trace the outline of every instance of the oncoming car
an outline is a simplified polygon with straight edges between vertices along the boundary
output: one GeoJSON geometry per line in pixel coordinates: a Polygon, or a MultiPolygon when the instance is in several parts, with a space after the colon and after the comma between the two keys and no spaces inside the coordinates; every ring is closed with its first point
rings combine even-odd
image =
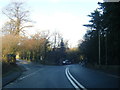
{"type": "Polygon", "coordinates": [[[63,63],[63,65],[68,65],[72,63],[68,60],[64,60],[63,63]]]}

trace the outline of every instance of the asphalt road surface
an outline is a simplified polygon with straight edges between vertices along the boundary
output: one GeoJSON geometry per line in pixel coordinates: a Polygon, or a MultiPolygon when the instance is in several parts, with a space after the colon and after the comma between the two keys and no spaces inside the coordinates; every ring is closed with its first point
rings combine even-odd
{"type": "Polygon", "coordinates": [[[58,66],[54,66],[40,65],[31,63],[23,62],[20,61],[18,64],[21,65],[23,65],[26,69],[23,73],[18,79],[11,83],[5,86],[4,88],[72,88],[77,90],[81,90],[81,88],[85,90],[91,88],[119,88],[120,78],[115,76],[110,75],[102,72],[100,72],[90,69],[83,67],[77,64],[71,65],[58,66]]]}

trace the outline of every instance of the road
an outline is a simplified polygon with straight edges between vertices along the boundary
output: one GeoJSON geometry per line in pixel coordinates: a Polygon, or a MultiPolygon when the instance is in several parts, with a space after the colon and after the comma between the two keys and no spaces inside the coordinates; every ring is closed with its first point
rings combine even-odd
{"type": "Polygon", "coordinates": [[[57,66],[53,66],[41,65],[30,63],[24,62],[20,63],[20,62],[17,64],[22,65],[27,69],[23,72],[23,73],[18,79],[11,83],[5,86],[4,88],[70,88],[78,90],[81,90],[82,87],[85,90],[89,88],[119,88],[119,82],[120,78],[109,75],[105,73],[100,72],[90,69],[83,67],[77,64],[71,65],[57,66]]]}

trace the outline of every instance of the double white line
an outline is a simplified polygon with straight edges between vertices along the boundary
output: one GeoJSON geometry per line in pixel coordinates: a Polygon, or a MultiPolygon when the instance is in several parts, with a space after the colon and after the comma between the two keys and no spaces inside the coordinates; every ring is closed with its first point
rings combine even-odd
{"type": "Polygon", "coordinates": [[[76,90],[82,90],[80,89],[87,90],[84,86],[79,83],[71,74],[69,71],[69,70],[68,66],[65,70],[65,73],[68,79],[74,87],[76,90]]]}

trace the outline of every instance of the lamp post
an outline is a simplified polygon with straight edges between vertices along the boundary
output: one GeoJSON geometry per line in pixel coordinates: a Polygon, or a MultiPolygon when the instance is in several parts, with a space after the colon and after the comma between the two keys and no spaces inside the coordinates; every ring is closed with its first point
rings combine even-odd
{"type": "MultiPolygon", "coordinates": [[[[100,59],[101,54],[100,45],[101,47],[100,42],[100,30],[98,28],[98,64],[101,65],[101,57],[100,59]]],[[[93,31],[97,31],[95,30],[93,30],[93,31]]],[[[92,27],[91,29],[92,31],[92,27]]]]}

